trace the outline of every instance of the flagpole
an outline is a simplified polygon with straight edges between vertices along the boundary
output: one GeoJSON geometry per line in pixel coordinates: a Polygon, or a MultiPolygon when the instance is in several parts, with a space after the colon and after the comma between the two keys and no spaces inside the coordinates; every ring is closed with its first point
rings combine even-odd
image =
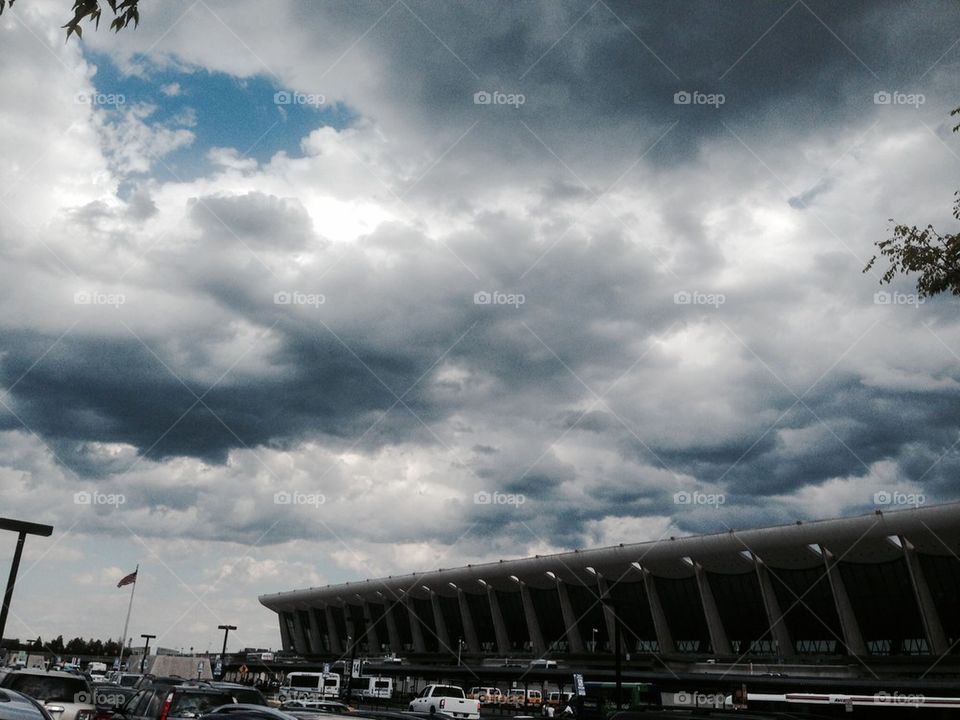
{"type": "Polygon", "coordinates": [[[137,564],[135,572],[136,577],[133,583],[124,626],[118,662],[118,670],[122,671],[122,666],[123,658],[127,636],[129,622],[133,600],[138,578],[139,564],[137,564]]]}

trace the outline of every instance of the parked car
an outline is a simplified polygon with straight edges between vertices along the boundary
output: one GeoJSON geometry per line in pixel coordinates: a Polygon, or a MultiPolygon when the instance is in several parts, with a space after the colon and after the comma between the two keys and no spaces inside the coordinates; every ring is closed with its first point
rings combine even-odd
{"type": "Polygon", "coordinates": [[[331,700],[316,700],[314,701],[293,701],[281,705],[279,709],[298,718],[298,720],[309,720],[319,714],[343,714],[352,712],[354,708],[344,703],[331,700]]]}
{"type": "Polygon", "coordinates": [[[0,690],[0,720],[52,720],[51,716],[39,702],[28,696],[13,690],[0,690]]]}
{"type": "Polygon", "coordinates": [[[548,693],[546,704],[556,707],[566,707],[572,700],[574,693],[570,692],[563,692],[553,691],[548,693]]]}
{"type": "Polygon", "coordinates": [[[84,677],[65,672],[25,669],[8,673],[0,681],[0,688],[12,689],[42,703],[54,720],[93,720],[96,710],[94,704],[90,685],[84,677]]]}
{"type": "Polygon", "coordinates": [[[156,676],[149,674],[145,674],[139,678],[134,686],[137,690],[157,686],[173,686],[185,683],[187,680],[179,676],[156,676]]]}
{"type": "Polygon", "coordinates": [[[125,687],[112,683],[92,683],[92,699],[97,711],[95,720],[107,720],[112,717],[115,712],[123,707],[126,703],[136,692],[133,688],[125,687]]]}
{"type": "Polygon", "coordinates": [[[268,703],[261,691],[254,687],[237,683],[233,683],[218,681],[206,681],[204,685],[218,690],[222,690],[231,694],[236,703],[246,705],[268,706],[268,703]]]}
{"type": "Polygon", "coordinates": [[[467,699],[462,688],[456,686],[432,684],[427,686],[409,703],[409,710],[413,712],[428,712],[431,716],[439,712],[455,718],[465,718],[469,720],[479,720],[480,714],[479,700],[473,699],[467,699]]]}
{"type": "Polygon", "coordinates": [[[294,716],[277,709],[255,704],[242,704],[238,703],[217,707],[202,716],[202,720],[294,720],[294,716]]]}
{"type": "Polygon", "coordinates": [[[124,720],[172,720],[179,718],[192,720],[221,706],[235,703],[234,698],[229,692],[194,684],[190,685],[184,684],[169,686],[158,685],[138,691],[116,714],[124,720]]]}
{"type": "Polygon", "coordinates": [[[136,673],[126,673],[118,671],[107,675],[109,681],[124,687],[135,687],[143,675],[136,673]]]}

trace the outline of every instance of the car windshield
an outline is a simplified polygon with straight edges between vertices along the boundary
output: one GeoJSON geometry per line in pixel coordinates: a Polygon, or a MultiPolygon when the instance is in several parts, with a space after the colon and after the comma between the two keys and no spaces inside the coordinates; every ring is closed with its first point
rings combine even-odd
{"type": "Polygon", "coordinates": [[[215,708],[235,702],[230,694],[222,693],[192,693],[176,693],[170,707],[169,716],[174,717],[194,717],[208,713],[215,708]]]}
{"type": "Polygon", "coordinates": [[[25,674],[15,674],[4,682],[4,686],[23,693],[40,701],[79,702],[78,698],[88,694],[87,683],[81,678],[25,674]]]}
{"type": "Polygon", "coordinates": [[[136,675],[125,675],[120,678],[119,685],[126,687],[134,687],[140,677],[136,675]]]}

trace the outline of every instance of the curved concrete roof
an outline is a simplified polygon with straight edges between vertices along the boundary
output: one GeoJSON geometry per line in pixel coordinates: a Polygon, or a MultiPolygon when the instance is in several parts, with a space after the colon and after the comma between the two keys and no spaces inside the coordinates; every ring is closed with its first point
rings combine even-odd
{"type": "Polygon", "coordinates": [[[637,543],[421,572],[265,595],[258,598],[263,605],[275,611],[319,605],[383,601],[407,596],[425,598],[432,592],[453,597],[459,589],[480,595],[487,586],[502,590],[517,590],[517,579],[533,587],[552,588],[555,580],[546,573],[568,582],[593,583],[593,570],[613,580],[645,569],[660,577],[690,577],[694,572],[688,558],[702,565],[708,572],[740,573],[752,570],[751,555],[776,568],[813,568],[824,562],[816,547],[822,547],[837,558],[848,562],[875,563],[896,559],[903,550],[890,538],[903,538],[922,552],[943,555],[960,554],[960,502],[894,511],[880,511],[853,517],[809,522],[798,521],[794,524],[637,543]]]}

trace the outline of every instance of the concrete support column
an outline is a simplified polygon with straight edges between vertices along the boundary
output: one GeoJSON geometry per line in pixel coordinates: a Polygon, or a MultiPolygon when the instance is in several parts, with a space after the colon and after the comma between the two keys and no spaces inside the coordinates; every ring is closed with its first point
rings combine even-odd
{"type": "Polygon", "coordinates": [[[381,651],[381,646],[378,632],[376,627],[376,623],[379,619],[379,614],[371,606],[368,602],[364,602],[362,606],[367,642],[371,652],[378,653],[381,651]]]}
{"type": "Polygon", "coordinates": [[[435,592],[431,592],[431,604],[434,617],[435,628],[439,643],[439,652],[457,652],[451,649],[451,644],[445,621],[443,617],[439,602],[439,598],[435,592]]]}
{"type": "Polygon", "coordinates": [[[294,636],[293,640],[295,649],[298,654],[303,655],[307,655],[307,648],[306,629],[304,628],[298,609],[291,612],[293,618],[294,630],[294,636]]]}
{"type": "MultiPolygon", "coordinates": [[[[607,630],[607,636],[612,652],[616,630],[616,624],[617,620],[615,612],[612,606],[603,602],[602,606],[605,623],[607,630]]],[[[601,575],[596,574],[599,594],[600,599],[611,597],[608,594],[608,586],[605,579],[601,575]]]]}
{"type": "Polygon", "coordinates": [[[422,624],[414,608],[413,598],[407,598],[404,604],[407,609],[413,644],[415,652],[420,653],[426,652],[426,648],[424,640],[422,624]]]}
{"type": "Polygon", "coordinates": [[[866,646],[854,611],[847,592],[835,558],[827,549],[821,546],[821,551],[823,555],[829,583],[834,600],[844,638],[844,643],[849,653],[854,656],[863,656],[867,654],[866,646]]]}
{"type": "Polygon", "coordinates": [[[331,607],[330,605],[324,605],[325,616],[330,647],[330,652],[336,654],[340,654],[344,652],[337,626],[335,622],[331,607]]]}
{"type": "Polygon", "coordinates": [[[511,646],[509,638],[500,608],[498,599],[495,591],[492,587],[488,587],[487,592],[495,634],[498,653],[506,657],[510,652],[511,646]]]}
{"type": "Polygon", "coordinates": [[[396,603],[390,605],[388,600],[384,607],[386,612],[385,617],[390,651],[394,653],[401,653],[403,649],[395,618],[393,613],[397,607],[396,603]]]}
{"type": "Polygon", "coordinates": [[[790,658],[795,657],[795,649],[778,600],[774,588],[769,571],[764,563],[756,557],[754,563],[760,590],[770,630],[771,637],[777,644],[779,657],[790,658]]]}
{"type": "Polygon", "coordinates": [[[353,645],[358,645],[360,639],[358,632],[357,624],[354,619],[350,604],[345,602],[342,608],[344,615],[346,632],[349,640],[345,640],[345,651],[350,652],[353,645]]]}
{"type": "Polygon", "coordinates": [[[698,562],[694,565],[697,584],[711,641],[713,653],[719,655],[732,655],[732,650],[723,623],[712,592],[706,572],[698,562]]]}
{"type": "Polygon", "coordinates": [[[581,654],[585,652],[584,645],[581,632],[577,622],[577,618],[574,612],[565,583],[558,579],[557,582],[557,589],[570,653],[581,654]]]}
{"type": "Polygon", "coordinates": [[[546,649],[536,612],[529,589],[526,585],[521,583],[520,588],[522,603],[527,626],[530,639],[535,655],[539,657],[546,653],[546,649]]]}
{"type": "Polygon", "coordinates": [[[324,647],[319,625],[313,608],[308,608],[307,611],[309,626],[309,633],[312,650],[314,655],[318,655],[324,653],[324,647]]]}
{"type": "Polygon", "coordinates": [[[644,586],[659,647],[659,653],[664,654],[676,653],[671,631],[658,592],[653,575],[645,569],[643,575],[644,586]]]}
{"type": "Polygon", "coordinates": [[[945,654],[948,650],[949,646],[942,623],[914,546],[902,536],[900,539],[914,592],[927,640],[930,653],[939,657],[945,654]]]}
{"type": "Polygon", "coordinates": [[[469,652],[480,653],[481,650],[471,612],[467,600],[466,594],[463,590],[457,589],[458,601],[466,646],[469,652]]]}
{"type": "Polygon", "coordinates": [[[286,611],[282,610],[278,612],[278,617],[280,629],[281,644],[285,652],[295,651],[286,620],[286,611]]]}

